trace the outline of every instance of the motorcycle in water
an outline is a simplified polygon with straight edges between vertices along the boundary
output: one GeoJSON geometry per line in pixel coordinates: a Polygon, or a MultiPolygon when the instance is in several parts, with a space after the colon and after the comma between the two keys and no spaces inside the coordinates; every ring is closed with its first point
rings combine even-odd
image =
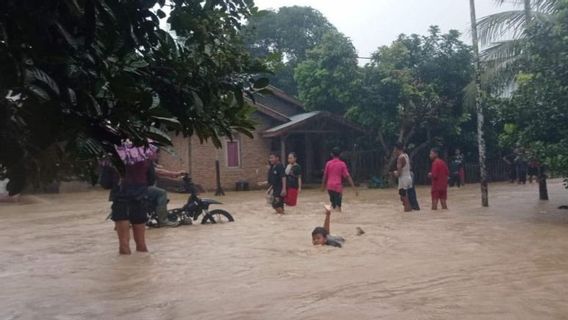
{"type": "MultiPolygon", "coordinates": [[[[230,222],[234,222],[233,216],[228,212],[222,209],[217,209],[209,210],[211,205],[217,205],[223,203],[210,199],[202,199],[198,197],[196,188],[188,174],[183,175],[183,191],[190,193],[186,204],[182,207],[168,210],[168,220],[183,225],[188,225],[202,217],[201,222],[203,224],[217,224],[230,222]]],[[[157,213],[154,208],[148,211],[148,218],[147,226],[152,227],[160,227],[160,225],[157,213]]]]}

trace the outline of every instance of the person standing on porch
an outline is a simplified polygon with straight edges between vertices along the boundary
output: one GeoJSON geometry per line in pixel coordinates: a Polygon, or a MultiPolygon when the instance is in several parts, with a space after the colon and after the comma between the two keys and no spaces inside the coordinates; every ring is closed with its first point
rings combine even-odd
{"type": "Polygon", "coordinates": [[[327,189],[329,196],[332,208],[340,212],[342,211],[343,179],[347,179],[352,187],[354,188],[356,196],[358,196],[358,191],[344,161],[340,159],[341,152],[338,147],[333,148],[331,153],[332,159],[327,162],[324,170],[324,174],[322,184],[322,190],[327,189]]]}
{"type": "Polygon", "coordinates": [[[288,164],[285,170],[287,180],[286,184],[287,188],[287,192],[284,203],[288,206],[296,206],[297,204],[299,194],[302,188],[302,170],[301,166],[297,162],[297,154],[293,152],[288,155],[288,164]]]}
{"type": "Polygon", "coordinates": [[[394,176],[398,177],[398,189],[401,201],[403,205],[405,213],[412,211],[412,207],[410,203],[408,192],[413,186],[413,180],[411,174],[410,160],[408,154],[405,152],[403,144],[399,142],[395,146],[394,154],[397,159],[397,170],[394,171],[394,176]]]}
{"type": "Polygon", "coordinates": [[[274,152],[269,155],[270,168],[268,172],[268,184],[269,186],[268,193],[272,193],[272,206],[278,214],[284,214],[284,199],[286,196],[286,176],[284,167],[281,162],[280,156],[278,152],[274,152]]]}

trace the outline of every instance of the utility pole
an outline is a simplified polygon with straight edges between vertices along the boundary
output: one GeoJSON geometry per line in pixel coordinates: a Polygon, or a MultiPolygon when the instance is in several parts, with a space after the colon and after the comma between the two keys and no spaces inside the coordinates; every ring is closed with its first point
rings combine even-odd
{"type": "Polygon", "coordinates": [[[478,145],[480,176],[481,193],[482,207],[489,207],[488,194],[488,189],[486,165],[486,147],[484,137],[484,126],[483,99],[481,88],[481,65],[479,49],[479,41],[477,27],[477,20],[476,15],[475,0],[470,0],[471,25],[475,65],[475,77],[476,99],[477,125],[478,145]]]}

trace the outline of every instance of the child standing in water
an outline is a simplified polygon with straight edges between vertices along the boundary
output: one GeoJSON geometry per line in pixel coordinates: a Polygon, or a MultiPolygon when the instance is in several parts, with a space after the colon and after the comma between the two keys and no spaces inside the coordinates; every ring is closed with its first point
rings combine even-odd
{"type": "Polygon", "coordinates": [[[318,245],[322,246],[324,245],[337,247],[341,248],[345,240],[344,238],[330,235],[330,226],[331,206],[325,205],[324,207],[326,216],[324,222],[324,227],[316,227],[312,232],[312,242],[314,246],[318,245]]]}
{"type": "Polygon", "coordinates": [[[438,202],[441,202],[442,209],[448,209],[447,204],[447,192],[448,186],[449,170],[447,165],[440,157],[440,152],[438,148],[433,148],[430,152],[430,158],[432,161],[432,165],[431,172],[428,174],[432,181],[431,193],[432,199],[432,210],[437,210],[438,202]]]}
{"type": "Polygon", "coordinates": [[[335,147],[331,153],[332,159],[326,163],[322,184],[322,191],[327,188],[332,208],[341,212],[342,208],[343,179],[347,179],[355,191],[356,196],[358,196],[358,191],[350,175],[346,165],[340,158],[341,152],[339,148],[335,147]]]}

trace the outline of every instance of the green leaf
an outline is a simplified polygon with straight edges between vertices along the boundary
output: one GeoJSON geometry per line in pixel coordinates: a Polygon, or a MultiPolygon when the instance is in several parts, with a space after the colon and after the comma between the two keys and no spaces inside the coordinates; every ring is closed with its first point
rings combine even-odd
{"type": "Polygon", "coordinates": [[[38,86],[31,84],[29,85],[28,85],[25,87],[41,100],[48,101],[50,100],[50,96],[45,90],[38,86]]]}
{"type": "Polygon", "coordinates": [[[55,25],[56,25],[59,32],[63,37],[69,46],[76,50],[78,48],[78,44],[76,40],[60,23],[56,23],[55,25]]]}
{"type": "Polygon", "coordinates": [[[193,104],[196,110],[197,110],[200,112],[202,112],[204,108],[204,104],[202,100],[199,96],[195,91],[192,91],[193,100],[193,104]]]}
{"type": "Polygon", "coordinates": [[[70,88],[67,89],[69,101],[73,107],[77,105],[77,98],[74,90],[70,88]]]}
{"type": "Polygon", "coordinates": [[[25,83],[32,83],[41,84],[48,87],[57,97],[60,93],[59,87],[57,84],[48,74],[37,68],[28,68],[25,72],[25,83]]]}
{"type": "Polygon", "coordinates": [[[148,131],[146,132],[146,136],[151,139],[163,145],[172,145],[171,138],[165,133],[159,129],[154,127],[147,127],[148,131]]]}
{"type": "Polygon", "coordinates": [[[99,117],[103,115],[103,114],[102,110],[98,102],[91,94],[87,94],[88,99],[89,97],[90,102],[90,106],[94,112],[94,115],[99,117]]]}
{"type": "Polygon", "coordinates": [[[183,127],[179,120],[175,118],[163,117],[157,116],[153,116],[152,118],[165,125],[175,130],[182,130],[183,127]]]}
{"type": "Polygon", "coordinates": [[[160,104],[160,98],[158,94],[153,94],[152,97],[152,103],[149,109],[153,109],[157,108],[160,104]]]}

